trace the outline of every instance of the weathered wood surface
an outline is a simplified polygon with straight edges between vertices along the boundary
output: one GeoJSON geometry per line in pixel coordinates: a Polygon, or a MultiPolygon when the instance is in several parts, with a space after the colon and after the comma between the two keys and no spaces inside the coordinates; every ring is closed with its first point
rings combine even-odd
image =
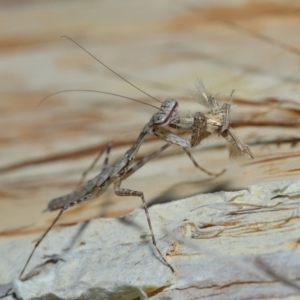
{"type": "MultiPolygon", "coordinates": [[[[146,91],[161,100],[171,96],[179,101],[184,115],[201,109],[193,100],[191,91],[197,77],[201,78],[211,93],[223,93],[217,96],[227,102],[231,89],[236,89],[234,100],[236,105],[232,111],[232,125],[243,139],[250,144],[255,157],[253,161],[234,163],[229,162],[224,142],[220,138],[204,143],[194,154],[198,162],[214,172],[226,167],[228,171],[220,178],[212,179],[196,170],[179,148],[175,147],[144,167],[125,182],[122,186],[144,191],[148,202],[164,202],[203,192],[239,189],[264,179],[290,177],[298,177],[300,170],[298,142],[299,136],[299,73],[300,53],[299,24],[299,3],[294,1],[260,1],[252,2],[236,1],[224,5],[224,1],[210,3],[163,1],[140,2],[96,1],[26,1],[1,1],[0,6],[0,68],[1,72],[0,91],[0,142],[0,205],[1,235],[5,239],[32,233],[40,234],[54,218],[55,213],[40,214],[50,199],[74,190],[81,174],[108,141],[114,140],[111,162],[122,154],[133,142],[141,129],[154,112],[152,108],[122,99],[86,93],[67,93],[54,96],[41,105],[36,106],[44,96],[56,91],[70,89],[97,89],[137,98],[150,103],[156,104],[105,69],[75,45],[59,36],[66,35],[73,38],[115,70],[146,91]]],[[[103,216],[120,216],[141,205],[139,199],[122,199],[109,190],[101,198],[79,206],[65,213],[60,223],[71,223],[103,216]]],[[[163,143],[149,139],[141,149],[140,156],[149,153],[163,143]]],[[[96,175],[97,169],[89,175],[96,175]]]]}

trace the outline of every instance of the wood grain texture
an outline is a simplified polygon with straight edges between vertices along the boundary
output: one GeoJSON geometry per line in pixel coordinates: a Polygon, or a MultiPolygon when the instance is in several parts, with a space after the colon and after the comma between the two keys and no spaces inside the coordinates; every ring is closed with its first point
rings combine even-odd
{"type": "MultiPolygon", "coordinates": [[[[25,1],[0,1],[0,128],[0,206],[1,234],[4,238],[36,232],[40,234],[54,218],[55,213],[40,214],[51,199],[74,190],[82,173],[108,141],[113,140],[114,146],[111,161],[119,157],[134,142],[139,132],[154,112],[152,108],[119,98],[78,92],[56,95],[37,107],[42,98],[53,92],[70,89],[96,89],[132,97],[156,105],[153,101],[118,78],[69,41],[59,36],[66,35],[74,39],[116,71],[158,99],[172,97],[178,100],[183,114],[200,110],[199,105],[193,101],[191,90],[197,77],[201,78],[210,93],[222,93],[217,97],[226,102],[232,89],[236,90],[234,100],[235,106],[232,111],[232,125],[240,136],[250,145],[255,157],[253,161],[229,163],[224,141],[217,139],[205,143],[194,152],[195,157],[202,166],[216,172],[226,167],[227,171],[221,178],[210,178],[196,170],[179,148],[174,147],[125,181],[122,186],[144,191],[149,203],[166,202],[202,192],[238,189],[259,181],[272,178],[296,177],[300,174],[299,127],[299,72],[300,54],[299,21],[300,7],[298,1],[232,1],[225,4],[221,1],[208,2],[188,1],[154,1],[150,2],[130,1],[25,1]]],[[[125,200],[116,196],[111,189],[101,198],[79,206],[65,213],[61,223],[73,223],[101,216],[120,216],[141,205],[140,200],[135,198],[125,200]]],[[[161,143],[152,138],[147,140],[140,153],[140,158],[156,149],[161,143]]],[[[100,167],[89,175],[96,175],[100,167]]]]}

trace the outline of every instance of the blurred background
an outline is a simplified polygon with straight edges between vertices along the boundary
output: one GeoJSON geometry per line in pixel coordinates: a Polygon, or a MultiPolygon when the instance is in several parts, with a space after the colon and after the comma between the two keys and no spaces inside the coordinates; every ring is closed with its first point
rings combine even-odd
{"type": "MultiPolygon", "coordinates": [[[[196,79],[201,78],[209,93],[216,94],[220,102],[228,102],[231,90],[235,90],[231,114],[232,126],[236,132],[251,148],[255,160],[230,161],[223,138],[209,139],[192,152],[199,165],[215,173],[226,167],[227,172],[217,178],[210,177],[196,169],[179,147],[174,146],[146,165],[123,183],[123,187],[144,191],[148,204],[171,201],[199,193],[242,189],[255,182],[286,177],[297,177],[300,172],[299,146],[300,40],[300,1],[248,1],[244,0],[220,1],[115,1],[36,1],[1,1],[0,3],[0,189],[0,235],[4,238],[13,238],[30,233],[40,234],[52,221],[57,212],[41,214],[51,199],[73,191],[84,171],[110,140],[114,141],[110,162],[121,156],[133,143],[145,124],[156,110],[151,107],[121,98],[92,93],[76,92],[57,94],[38,105],[43,98],[57,91],[73,89],[88,89],[105,91],[135,98],[157,106],[155,102],[116,76],[64,36],[69,36],[118,73],[148,93],[161,100],[172,97],[179,101],[181,113],[186,116],[202,109],[192,96],[196,79]]],[[[112,188],[99,198],[78,206],[66,212],[59,223],[68,224],[98,217],[113,217],[122,215],[141,205],[139,198],[131,197],[122,198],[114,195],[112,188]]],[[[153,137],[146,140],[139,153],[140,159],[164,144],[153,137]]],[[[93,178],[101,168],[101,160],[97,167],[88,175],[93,178]]]]}

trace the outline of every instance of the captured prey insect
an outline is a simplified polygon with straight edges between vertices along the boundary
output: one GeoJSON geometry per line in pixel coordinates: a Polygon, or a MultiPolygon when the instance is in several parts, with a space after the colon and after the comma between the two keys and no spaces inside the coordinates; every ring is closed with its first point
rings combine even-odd
{"type": "Polygon", "coordinates": [[[214,95],[208,95],[204,87],[202,82],[198,80],[196,83],[196,88],[194,92],[197,101],[206,108],[208,109],[208,113],[196,112],[193,117],[178,118],[175,122],[169,122],[168,127],[173,128],[178,131],[186,131],[191,132],[191,137],[190,141],[180,138],[176,135],[171,133],[165,127],[154,127],[153,133],[158,137],[163,139],[168,142],[181,146],[190,157],[193,160],[186,148],[192,148],[198,146],[201,141],[212,135],[222,136],[228,143],[229,153],[229,157],[233,159],[247,155],[253,159],[253,155],[250,149],[234,132],[230,125],[230,111],[232,102],[233,90],[230,97],[230,102],[228,103],[221,104],[216,100],[214,95]]]}

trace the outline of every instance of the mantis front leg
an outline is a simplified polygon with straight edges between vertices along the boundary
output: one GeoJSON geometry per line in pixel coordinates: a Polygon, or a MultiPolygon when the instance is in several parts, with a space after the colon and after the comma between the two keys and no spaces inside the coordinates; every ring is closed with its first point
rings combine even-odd
{"type": "Polygon", "coordinates": [[[213,173],[205,169],[198,164],[193,157],[187,148],[192,148],[198,146],[202,140],[208,137],[211,133],[207,131],[207,119],[205,115],[199,112],[194,115],[193,121],[189,120],[192,118],[178,118],[176,124],[168,124],[172,128],[190,130],[191,132],[191,137],[189,141],[175,134],[168,129],[164,127],[160,126],[155,126],[153,130],[153,134],[159,138],[169,143],[178,145],[178,146],[182,147],[185,152],[191,160],[196,167],[205,173],[210,176],[219,176],[225,172],[225,169],[218,173],[213,173]]]}

